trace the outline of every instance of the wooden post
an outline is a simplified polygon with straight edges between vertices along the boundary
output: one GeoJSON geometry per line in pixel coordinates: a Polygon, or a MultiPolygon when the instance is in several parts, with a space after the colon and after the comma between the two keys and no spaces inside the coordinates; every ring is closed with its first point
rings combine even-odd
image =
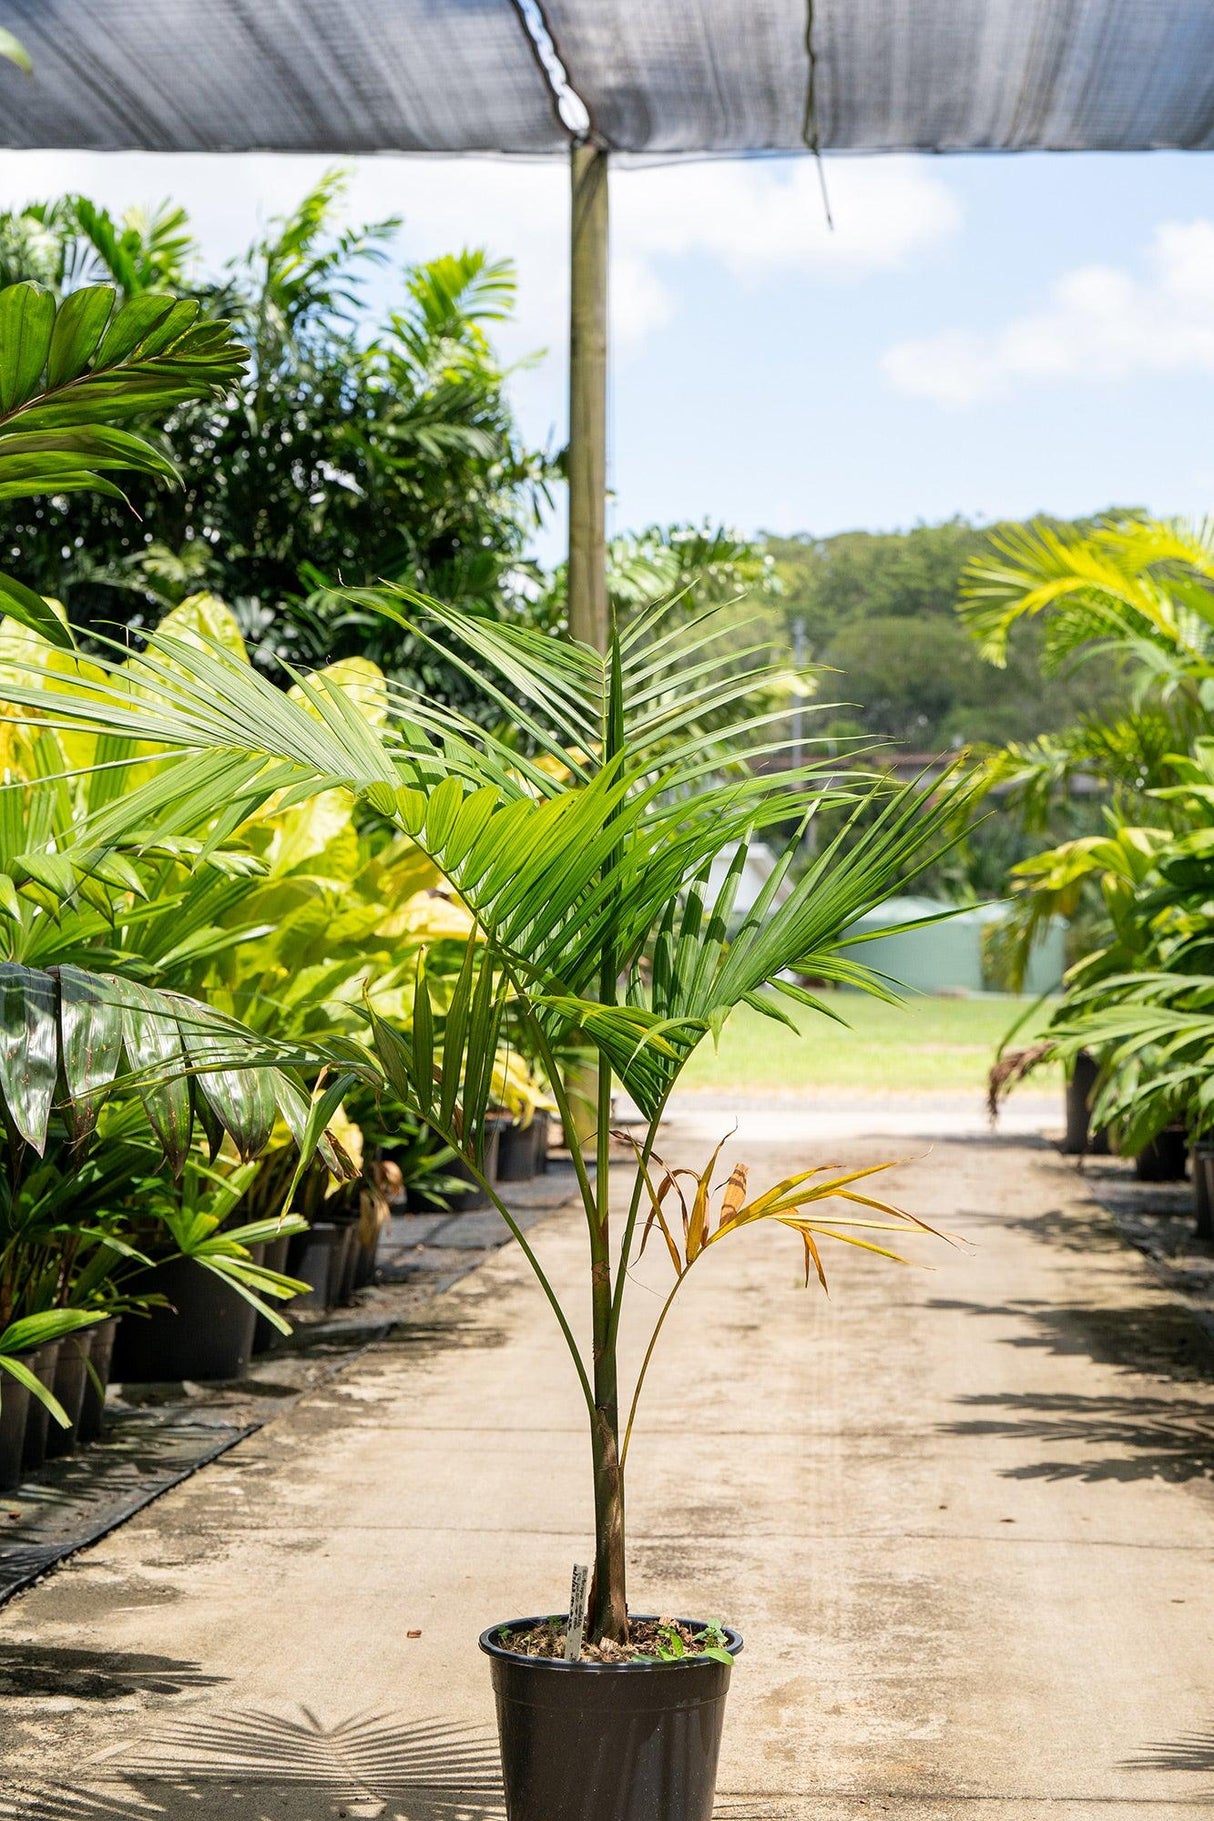
{"type": "Polygon", "coordinates": [[[570,390],[568,466],[569,530],[568,588],[569,622],[571,637],[605,650],[608,630],[605,521],[608,299],[608,153],[593,144],[579,144],[572,151],[571,221],[570,390]]]}

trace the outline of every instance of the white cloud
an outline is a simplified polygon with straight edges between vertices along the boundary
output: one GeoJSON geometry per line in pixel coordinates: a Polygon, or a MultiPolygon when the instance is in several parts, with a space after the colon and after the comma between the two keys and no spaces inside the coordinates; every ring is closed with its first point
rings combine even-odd
{"type": "MultiPolygon", "coordinates": [[[[694,256],[708,258],[754,287],[795,275],[847,278],[896,267],[913,253],[957,231],[961,216],[956,196],[925,160],[832,158],[825,168],[835,226],[826,223],[817,169],[808,158],[757,161],[714,161],[616,170],[612,194],[613,287],[618,337],[631,347],[673,319],[680,306],[671,263],[694,256]]],[[[425,256],[458,244],[487,244],[519,265],[522,315],[518,345],[563,345],[566,290],[567,180],[563,162],[383,156],[353,160],[348,214],[353,219],[396,212],[405,215],[405,247],[410,256],[425,256]]],[[[227,156],[0,152],[0,205],[76,187],[115,208],[171,195],[187,205],[211,263],[237,252],[264,221],[288,208],[335,159],[266,153],[227,156]]]]}
{"type": "Polygon", "coordinates": [[[1091,265],[1071,270],[1052,287],[1042,308],[1014,318],[992,334],[954,329],[894,345],[884,355],[883,368],[895,388],[904,393],[958,408],[1009,395],[1020,383],[1058,380],[1113,383],[1139,374],[1214,373],[1214,220],[1198,219],[1160,225],[1147,249],[1141,277],[1117,266],[1091,265]]]}
{"type": "Polygon", "coordinates": [[[792,278],[853,279],[901,265],[914,253],[951,235],[960,227],[961,209],[954,192],[920,160],[831,159],[825,169],[834,226],[828,225],[818,170],[809,159],[762,161],[711,161],[618,171],[612,193],[613,281],[613,329],[625,353],[677,316],[679,303],[670,281],[675,261],[698,257],[717,263],[752,289],[792,278]]]}
{"type": "Polygon", "coordinates": [[[920,159],[830,159],[824,168],[835,227],[828,226],[818,170],[809,158],[793,160],[705,162],[619,172],[614,186],[613,219],[617,242],[623,248],[655,260],[701,253],[717,260],[741,278],[759,285],[775,276],[800,273],[844,278],[897,267],[912,253],[957,231],[962,214],[955,193],[920,159]]]}

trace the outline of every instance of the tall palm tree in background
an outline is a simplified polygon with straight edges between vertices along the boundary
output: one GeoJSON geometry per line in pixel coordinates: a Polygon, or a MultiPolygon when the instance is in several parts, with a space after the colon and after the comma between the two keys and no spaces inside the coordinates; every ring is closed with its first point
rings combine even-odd
{"type": "Polygon", "coordinates": [[[151,292],[198,295],[207,314],[229,321],[251,353],[247,371],[228,394],[177,409],[164,427],[164,445],[183,481],[172,494],[134,480],[127,493],[140,516],[109,500],[0,505],[0,545],[18,551],[83,632],[152,624],[183,596],[206,588],[227,600],[261,652],[313,663],[361,652],[404,676],[470,701],[476,694],[438,654],[384,621],[356,612],[336,591],[382,578],[432,590],[479,613],[510,613],[529,588],[525,547],[545,503],[552,463],[520,439],[490,335],[514,308],[514,278],[511,266],[470,250],[406,268],[386,309],[368,308],[368,283],[390,263],[398,220],[342,227],[343,177],[334,172],[208,285],[185,212],[169,205],[116,218],[78,195],[0,215],[0,277],[35,280],[59,297],[104,278],[127,300],[151,292]]]}

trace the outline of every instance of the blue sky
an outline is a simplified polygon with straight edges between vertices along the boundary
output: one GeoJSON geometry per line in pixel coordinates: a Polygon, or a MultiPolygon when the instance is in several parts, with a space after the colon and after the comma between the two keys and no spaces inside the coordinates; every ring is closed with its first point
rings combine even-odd
{"type": "MultiPolygon", "coordinates": [[[[611,408],[612,527],[707,517],[750,531],[887,528],[961,512],[979,517],[1089,511],[1114,502],[1192,513],[1214,505],[1214,167],[1201,155],[828,159],[826,169],[836,228],[826,229],[815,171],[808,160],[705,163],[615,173],[613,258],[615,345],[611,408]]],[[[403,213],[402,256],[422,256],[471,242],[519,260],[520,320],[505,339],[511,357],[547,347],[547,357],[514,381],[519,410],[532,437],[559,440],[564,417],[565,175],[561,165],[380,157],[353,165],[349,214],[403,213]]],[[[219,263],[332,161],[265,155],[228,157],[0,152],[0,194],[7,205],[75,186],[116,208],[172,195],[190,206],[210,262],[219,263]]],[[[557,525],[544,541],[549,554],[560,545],[557,525]]]]}

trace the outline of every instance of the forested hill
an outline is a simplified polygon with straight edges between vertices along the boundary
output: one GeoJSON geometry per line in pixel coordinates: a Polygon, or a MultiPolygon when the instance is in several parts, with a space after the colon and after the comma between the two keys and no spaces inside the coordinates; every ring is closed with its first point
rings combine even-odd
{"type": "Polygon", "coordinates": [[[1017,627],[1006,670],[997,669],[982,660],[954,614],[961,574],[967,562],[984,551],[994,528],[955,518],[895,533],[848,532],[827,538],[766,534],[763,540],[783,588],[781,603],[792,628],[801,623],[807,656],[842,673],[823,679],[822,698],[841,704],[829,731],[886,736],[911,749],[931,752],[976,741],[1005,744],[1065,725],[1086,711],[1107,711],[1121,693],[1114,669],[1089,663],[1076,676],[1041,677],[1035,628],[1017,627]]]}

